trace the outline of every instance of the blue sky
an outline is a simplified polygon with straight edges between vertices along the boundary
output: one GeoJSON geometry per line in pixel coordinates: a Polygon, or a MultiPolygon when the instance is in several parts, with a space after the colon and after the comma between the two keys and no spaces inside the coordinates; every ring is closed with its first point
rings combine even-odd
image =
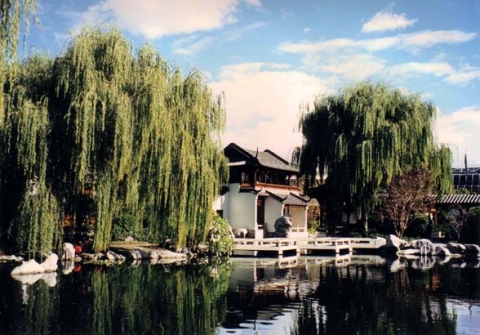
{"type": "Polygon", "coordinates": [[[84,25],[107,23],[118,26],[136,49],[146,43],[152,44],[170,64],[180,67],[185,75],[192,69],[200,69],[213,91],[226,94],[227,129],[222,139],[224,145],[233,142],[250,149],[271,149],[287,159],[295,146],[301,144],[301,136],[297,130],[300,104],[312,101],[315,96],[333,93],[341,86],[362,80],[381,81],[409,92],[418,93],[439,107],[435,133],[439,142],[451,145],[455,165],[462,166],[467,152],[469,165],[480,165],[480,8],[480,0],[408,0],[395,2],[378,0],[102,0],[39,0],[38,13],[42,28],[31,28],[23,57],[36,50],[56,55],[65,50],[71,37],[84,25]]]}

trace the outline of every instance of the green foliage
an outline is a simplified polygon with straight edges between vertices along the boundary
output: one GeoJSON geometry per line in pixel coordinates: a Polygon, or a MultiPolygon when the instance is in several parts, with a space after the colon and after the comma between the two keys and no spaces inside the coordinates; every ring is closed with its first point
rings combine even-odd
{"type": "Polygon", "coordinates": [[[471,243],[475,244],[480,245],[480,207],[469,208],[469,213],[466,221],[466,225],[462,233],[462,237],[461,242],[464,243],[471,243]]]}
{"type": "Polygon", "coordinates": [[[210,255],[214,257],[229,257],[234,248],[234,240],[232,236],[232,232],[229,224],[227,220],[221,217],[217,214],[215,214],[214,218],[213,218],[208,240],[208,247],[210,255]]]}
{"type": "Polygon", "coordinates": [[[403,236],[405,237],[416,238],[416,239],[426,237],[431,234],[428,234],[431,229],[431,224],[432,224],[431,220],[429,216],[423,213],[419,213],[414,216],[411,222],[406,229],[403,236]]]}
{"type": "Polygon", "coordinates": [[[114,219],[113,223],[112,234],[112,240],[114,241],[123,240],[128,237],[137,237],[137,239],[141,236],[141,232],[135,232],[135,230],[137,219],[135,216],[129,213],[122,213],[118,218],[114,219]]]}
{"type": "MultiPolygon", "coordinates": [[[[48,231],[56,231],[63,217],[68,213],[77,218],[82,217],[74,204],[79,195],[90,195],[94,201],[96,221],[93,250],[104,251],[110,243],[114,219],[127,211],[137,218],[135,231],[144,226],[149,240],[160,243],[167,238],[174,240],[179,247],[192,246],[206,239],[212,218],[211,205],[228,173],[227,161],[221,152],[219,137],[224,128],[225,112],[220,97],[213,97],[199,72],[195,70],[183,78],[178,68],[171,68],[151,46],[144,46],[134,55],[130,44],[115,30],[87,29],[73,39],[65,53],[53,60],[47,57],[35,56],[23,63],[16,63],[5,85],[4,123],[0,124],[0,236],[9,241],[16,248],[23,248],[22,243],[13,243],[17,238],[15,233],[40,241],[42,237],[36,220],[23,225],[22,232],[13,228],[16,217],[27,217],[36,211],[57,219],[48,221],[48,231]],[[21,206],[28,182],[34,175],[38,180],[37,206],[21,206]]],[[[47,242],[43,247],[52,248],[47,242]]]]}
{"type": "Polygon", "coordinates": [[[95,272],[91,274],[91,297],[94,307],[85,312],[93,318],[85,326],[85,333],[104,334],[214,334],[216,327],[224,320],[226,309],[225,294],[227,290],[231,268],[226,263],[216,268],[211,268],[207,266],[199,267],[154,266],[126,267],[111,267],[102,272],[95,272]]]}
{"type": "Polygon", "coordinates": [[[387,186],[376,194],[377,209],[372,212],[391,223],[397,236],[402,237],[406,229],[408,229],[415,219],[425,215],[424,213],[429,213],[434,204],[432,195],[433,191],[433,177],[430,171],[416,169],[412,169],[404,172],[403,174],[395,176],[387,186]]]}
{"type": "Polygon", "coordinates": [[[361,212],[365,220],[374,206],[374,196],[382,188],[389,184],[393,177],[413,168],[421,168],[432,172],[438,192],[442,193],[452,190],[450,152],[446,146],[436,147],[432,133],[432,122],[435,116],[435,107],[431,102],[422,101],[419,95],[405,93],[398,89],[392,89],[382,84],[359,83],[342,89],[335,95],[317,98],[312,111],[306,106],[299,124],[304,138],[299,157],[302,173],[306,178],[308,187],[315,184],[318,170],[324,192],[329,195],[322,201],[327,207],[328,221],[334,221],[343,210],[350,212],[361,212]]]}
{"type": "Polygon", "coordinates": [[[319,220],[312,219],[307,221],[308,232],[311,234],[316,234],[317,231],[320,226],[320,224],[319,220]]]}
{"type": "MultiPolygon", "coordinates": [[[[12,0],[8,1],[2,1],[0,7],[0,16],[1,20],[0,27],[0,87],[4,87],[10,62],[15,58],[17,52],[20,29],[22,26],[22,21],[25,28],[25,35],[28,31],[31,18],[36,16],[36,0],[12,0]]],[[[3,94],[0,93],[0,128],[5,121],[4,118],[4,112],[5,102],[3,94]]]]}

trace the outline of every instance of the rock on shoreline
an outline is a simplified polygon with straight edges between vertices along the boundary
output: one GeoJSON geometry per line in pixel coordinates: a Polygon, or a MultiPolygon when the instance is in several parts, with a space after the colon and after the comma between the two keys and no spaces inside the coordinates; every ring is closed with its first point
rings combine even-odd
{"type": "Polygon", "coordinates": [[[393,254],[397,254],[398,256],[419,255],[435,256],[436,255],[446,257],[457,257],[480,258],[480,246],[473,244],[447,243],[433,243],[427,239],[422,239],[410,241],[405,241],[394,235],[388,235],[385,249],[387,253],[393,254]]]}

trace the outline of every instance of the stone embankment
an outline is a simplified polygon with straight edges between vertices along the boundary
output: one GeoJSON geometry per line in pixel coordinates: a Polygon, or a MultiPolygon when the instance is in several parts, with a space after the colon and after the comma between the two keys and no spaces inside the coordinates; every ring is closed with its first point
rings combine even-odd
{"type": "MultiPolygon", "coordinates": [[[[66,274],[72,271],[75,262],[108,264],[115,263],[122,263],[128,259],[136,261],[148,259],[151,264],[163,263],[183,263],[193,256],[186,252],[183,253],[170,251],[153,244],[142,242],[118,242],[112,244],[110,250],[105,253],[95,253],[97,254],[84,253],[77,249],[70,243],[64,243],[61,258],[62,268],[62,272],[66,274]]],[[[54,253],[43,254],[44,261],[40,263],[33,259],[25,261],[23,257],[12,255],[0,255],[0,262],[22,263],[11,270],[11,274],[13,278],[31,275],[40,275],[57,271],[58,267],[59,259],[58,255],[54,253]]]]}
{"type": "Polygon", "coordinates": [[[427,239],[423,239],[408,241],[401,239],[394,235],[389,235],[387,239],[385,249],[388,254],[395,254],[399,256],[420,255],[452,257],[480,258],[480,247],[475,244],[445,243],[434,243],[427,239]]]}

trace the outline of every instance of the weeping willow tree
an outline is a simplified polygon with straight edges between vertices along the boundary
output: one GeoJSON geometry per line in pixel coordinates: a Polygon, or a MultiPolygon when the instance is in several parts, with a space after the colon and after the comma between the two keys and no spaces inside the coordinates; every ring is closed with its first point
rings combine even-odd
{"type": "Polygon", "coordinates": [[[179,247],[192,245],[205,239],[213,217],[211,205],[228,173],[226,159],[221,153],[219,137],[224,127],[225,114],[221,97],[214,97],[198,71],[193,71],[184,78],[178,68],[170,67],[152,47],[146,45],[133,55],[131,46],[117,30],[86,29],[74,39],[62,55],[54,59],[38,56],[16,65],[14,73],[6,81],[4,114],[7,121],[0,129],[0,145],[2,164],[0,168],[0,185],[3,196],[0,201],[0,231],[15,249],[49,250],[60,242],[59,225],[68,221],[68,226],[94,226],[93,250],[98,251],[105,250],[110,242],[114,220],[126,212],[137,218],[135,229],[153,242],[161,242],[170,237],[179,247]],[[90,210],[87,214],[83,208],[88,201],[90,210]]]}
{"type": "MultiPolygon", "coordinates": [[[[25,27],[25,33],[28,32],[31,16],[35,17],[36,7],[37,0],[2,0],[0,3],[0,87],[3,87],[7,76],[8,66],[9,61],[15,58],[17,50],[20,32],[22,25],[25,27]]],[[[3,125],[3,113],[4,99],[3,94],[0,94],[0,125],[3,125]]]]}
{"type": "Polygon", "coordinates": [[[405,93],[398,89],[392,89],[383,84],[360,83],[342,89],[335,95],[318,98],[315,102],[312,111],[305,105],[300,123],[300,128],[303,134],[304,142],[301,149],[297,152],[302,172],[309,186],[313,186],[319,174],[324,194],[328,195],[321,200],[327,209],[327,221],[334,225],[343,211],[360,216],[365,224],[365,230],[368,230],[368,216],[373,207],[375,195],[392,181],[394,177],[414,168],[430,171],[435,181],[436,192],[443,193],[451,189],[451,152],[446,146],[437,147],[432,132],[433,123],[436,111],[434,104],[422,100],[419,95],[405,93]]]}

